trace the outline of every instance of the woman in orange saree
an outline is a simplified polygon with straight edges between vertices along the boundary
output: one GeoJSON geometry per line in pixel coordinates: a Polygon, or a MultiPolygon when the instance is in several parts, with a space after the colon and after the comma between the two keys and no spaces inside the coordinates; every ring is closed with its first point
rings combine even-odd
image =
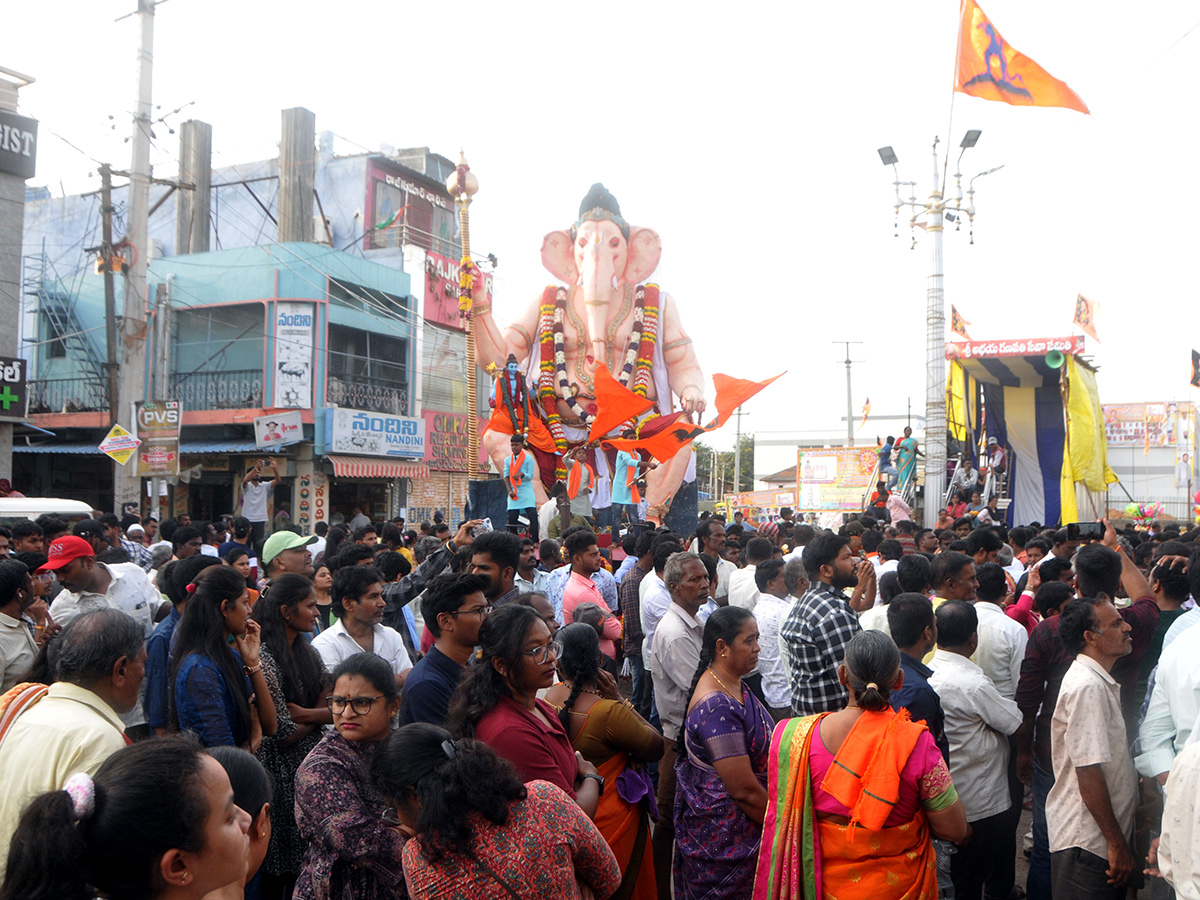
{"type": "Polygon", "coordinates": [[[753,897],[761,900],[937,900],[936,856],[931,836],[961,843],[969,838],[969,826],[942,756],[923,724],[910,722],[906,712],[894,713],[888,703],[889,692],[902,684],[898,649],[883,632],[869,631],[858,634],[849,644],[838,676],[851,692],[848,707],[840,712],[786,720],[775,728],[770,755],[767,808],[753,897]]]}
{"type": "Polygon", "coordinates": [[[655,900],[657,893],[650,833],[650,815],[654,812],[654,789],[641,763],[660,759],[664,751],[663,736],[636,713],[629,701],[623,699],[612,676],[602,670],[599,637],[593,626],[577,622],[560,629],[555,637],[564,646],[558,662],[562,682],[548,690],[546,701],[557,708],[574,748],[596,767],[605,784],[593,820],[615,856],[622,872],[622,883],[609,900],[655,900]]]}

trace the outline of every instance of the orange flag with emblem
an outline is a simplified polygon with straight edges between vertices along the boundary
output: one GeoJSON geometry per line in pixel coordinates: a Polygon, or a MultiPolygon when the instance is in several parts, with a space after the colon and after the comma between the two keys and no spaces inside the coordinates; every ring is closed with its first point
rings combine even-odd
{"type": "Polygon", "coordinates": [[[1098,311],[1098,304],[1079,294],[1077,299],[1073,324],[1078,326],[1095,340],[1099,342],[1096,326],[1096,319],[1098,311]]]}
{"type": "Polygon", "coordinates": [[[1035,62],[1017,51],[1005,41],[974,0],[961,0],[961,11],[955,91],[988,100],[1016,105],[1071,108],[1086,114],[1091,113],[1083,100],[1064,82],[1056,79],[1035,62]]]}
{"type": "Polygon", "coordinates": [[[962,318],[953,303],[951,306],[951,332],[960,336],[969,341],[972,339],[966,329],[967,326],[971,324],[962,318]]]}

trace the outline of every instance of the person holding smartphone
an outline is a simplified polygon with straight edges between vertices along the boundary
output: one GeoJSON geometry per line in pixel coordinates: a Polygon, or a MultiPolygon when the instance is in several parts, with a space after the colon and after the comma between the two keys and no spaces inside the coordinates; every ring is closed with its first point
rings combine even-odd
{"type": "Polygon", "coordinates": [[[242,482],[242,515],[251,522],[250,542],[255,551],[260,549],[264,538],[267,519],[268,497],[280,480],[278,470],[269,458],[261,458],[248,471],[242,482]],[[272,475],[269,481],[264,479],[264,469],[270,469],[272,475]]]}

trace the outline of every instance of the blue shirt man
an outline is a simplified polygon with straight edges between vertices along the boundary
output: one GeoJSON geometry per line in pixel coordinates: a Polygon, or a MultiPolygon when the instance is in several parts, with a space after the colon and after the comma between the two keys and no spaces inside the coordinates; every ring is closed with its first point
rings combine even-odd
{"type": "Polygon", "coordinates": [[[534,484],[537,469],[532,453],[526,450],[523,435],[513,434],[510,443],[512,455],[505,461],[502,474],[508,489],[507,510],[509,527],[519,525],[519,516],[524,513],[529,523],[529,534],[536,539],[539,532],[538,526],[537,505],[534,484]]]}
{"type": "Polygon", "coordinates": [[[154,732],[164,731],[169,728],[170,652],[174,630],[181,618],[178,608],[173,606],[167,617],[156,626],[151,636],[146,642],[147,657],[145,667],[143,709],[149,726],[154,732]]]}

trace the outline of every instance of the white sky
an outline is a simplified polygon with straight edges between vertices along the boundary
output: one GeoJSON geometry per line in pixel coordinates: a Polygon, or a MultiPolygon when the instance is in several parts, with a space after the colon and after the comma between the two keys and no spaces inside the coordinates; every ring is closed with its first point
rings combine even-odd
{"type": "MultiPolygon", "coordinates": [[[[894,146],[903,180],[918,180],[918,198],[930,192],[932,136],[956,147],[966,128],[981,128],[984,135],[963,161],[964,179],[1001,163],[1005,169],[977,182],[975,243],[949,229],[945,243],[946,297],[970,323],[974,339],[1067,336],[1077,292],[1099,302],[1100,346],[1091,341],[1104,402],[1189,399],[1189,350],[1200,343],[1196,282],[1199,121],[1195,114],[1200,5],[1179,0],[1142,4],[985,0],[982,7],[1007,41],[1075,89],[1093,110],[1090,117],[1068,110],[1018,108],[957,95],[948,132],[958,9],[955,0],[914,3],[697,3],[617,2],[602,4],[170,0],[156,15],[154,99],[164,111],[194,101],[173,123],[192,116],[214,125],[214,166],[275,156],[282,108],[302,105],[316,112],[317,128],[341,135],[338,152],[425,145],[453,160],[462,146],[482,186],[472,210],[472,249],[498,255],[496,311],[501,322],[513,317],[550,281],[538,256],[544,233],[569,226],[589,185],[600,180],[616,195],[629,222],[656,228],[665,248],[656,280],[678,300],[706,371],[760,379],[787,368],[790,373],[748,406],[747,430],[838,429],[845,405],[844,369],[835,339],[855,339],[854,411],[868,394],[875,414],[902,414],[910,396],[916,413],[924,409],[925,297],[931,243],[920,230],[914,252],[904,218],[894,239],[891,177],[875,148],[894,146]],[[468,50],[460,60],[453,35],[464,31],[468,50]]],[[[38,79],[21,93],[22,111],[41,122],[37,183],[72,192],[95,189],[94,163],[51,134],[58,133],[94,158],[126,167],[135,90],[136,17],[114,24],[137,0],[60,0],[9,4],[0,43],[0,63],[38,79]]],[[[158,126],[157,173],[174,174],[177,139],[158,126]]],[[[731,426],[716,443],[733,445],[731,426]]]]}

